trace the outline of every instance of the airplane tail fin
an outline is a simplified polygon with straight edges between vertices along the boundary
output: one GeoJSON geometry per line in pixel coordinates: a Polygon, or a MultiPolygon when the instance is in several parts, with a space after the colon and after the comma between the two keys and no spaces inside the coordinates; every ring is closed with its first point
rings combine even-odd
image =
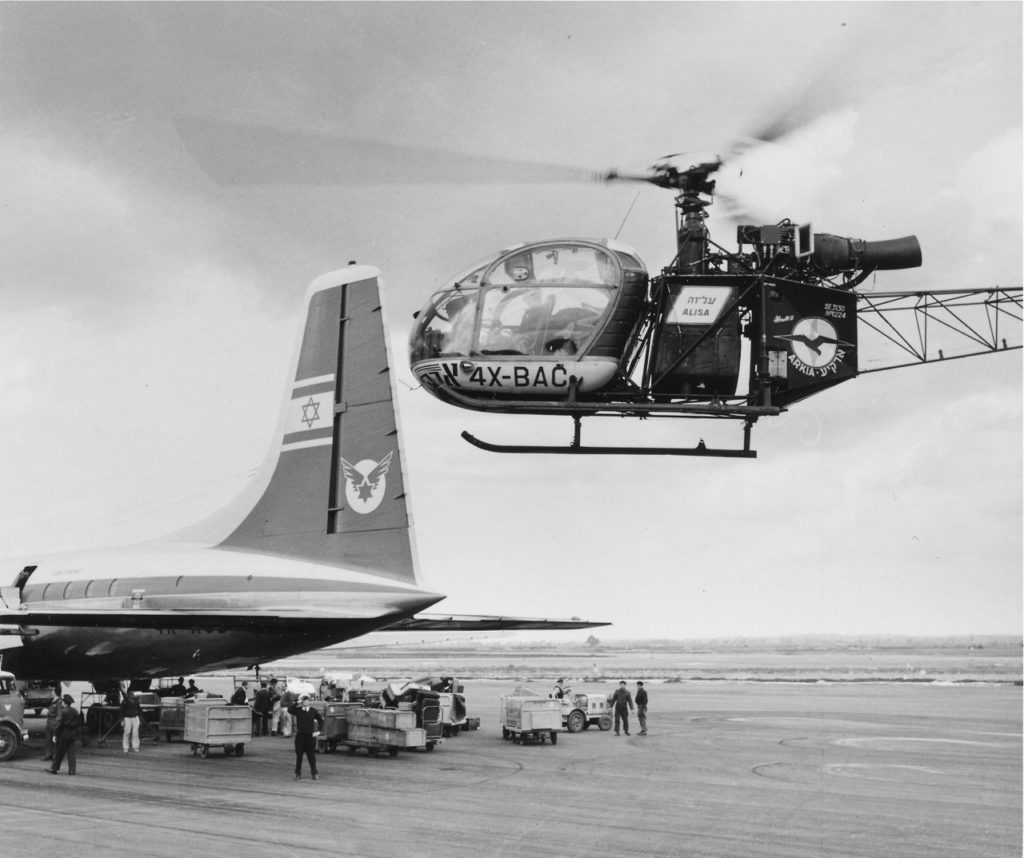
{"type": "Polygon", "coordinates": [[[305,322],[274,446],[240,512],[244,516],[217,547],[297,557],[321,563],[371,571],[414,584],[419,584],[412,533],[388,346],[379,293],[380,272],[371,267],[352,265],[319,278],[309,287],[305,322]]]}

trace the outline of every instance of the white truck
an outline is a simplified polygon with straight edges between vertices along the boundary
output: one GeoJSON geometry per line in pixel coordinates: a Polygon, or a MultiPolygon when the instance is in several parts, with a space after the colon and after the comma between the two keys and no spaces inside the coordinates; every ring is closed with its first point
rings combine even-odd
{"type": "Polygon", "coordinates": [[[611,729],[613,721],[606,694],[577,694],[567,690],[561,700],[563,725],[568,732],[573,733],[580,732],[595,724],[603,732],[611,729]]]}
{"type": "Polygon", "coordinates": [[[0,671],[0,762],[9,761],[15,754],[19,745],[28,740],[28,733],[24,726],[24,700],[17,687],[14,675],[5,671],[0,671]]]}

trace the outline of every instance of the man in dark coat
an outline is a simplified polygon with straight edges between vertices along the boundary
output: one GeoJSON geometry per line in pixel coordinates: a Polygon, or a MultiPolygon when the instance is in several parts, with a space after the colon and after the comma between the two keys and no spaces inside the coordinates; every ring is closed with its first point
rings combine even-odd
{"type": "Polygon", "coordinates": [[[615,735],[620,735],[620,720],[622,723],[622,728],[626,735],[629,735],[629,711],[634,708],[632,696],[626,687],[626,681],[620,681],[618,689],[611,696],[608,702],[612,705],[614,712],[614,725],[615,735]]]}
{"type": "Polygon", "coordinates": [[[260,683],[260,687],[256,692],[254,696],[253,705],[256,721],[254,733],[257,735],[266,736],[269,732],[269,719],[273,706],[271,693],[268,688],[268,685],[266,681],[260,683]]]}
{"type": "Polygon", "coordinates": [[[51,767],[46,769],[49,773],[58,774],[65,755],[68,760],[68,775],[76,775],[76,758],[75,747],[78,737],[80,725],[80,719],[78,711],[73,707],[74,699],[69,693],[63,697],[63,704],[57,727],[57,739],[55,755],[51,767]]]}
{"type": "Polygon", "coordinates": [[[295,779],[300,779],[303,754],[307,758],[312,779],[318,780],[315,754],[316,750],[316,744],[315,740],[323,728],[323,718],[319,712],[310,706],[310,698],[308,694],[302,694],[298,704],[294,704],[287,709],[292,716],[295,730],[295,749],[296,753],[295,774],[295,779]]]}
{"type": "Polygon", "coordinates": [[[641,729],[639,735],[647,735],[647,726],[646,717],[648,701],[648,696],[642,681],[637,681],[637,689],[635,697],[636,708],[638,721],[641,729]]]}
{"type": "Polygon", "coordinates": [[[45,754],[42,761],[52,761],[56,747],[57,735],[57,728],[63,703],[60,695],[55,695],[47,711],[45,733],[45,754]]]}
{"type": "Polygon", "coordinates": [[[230,700],[230,705],[247,705],[248,685],[247,681],[243,681],[235,690],[230,700]]]}

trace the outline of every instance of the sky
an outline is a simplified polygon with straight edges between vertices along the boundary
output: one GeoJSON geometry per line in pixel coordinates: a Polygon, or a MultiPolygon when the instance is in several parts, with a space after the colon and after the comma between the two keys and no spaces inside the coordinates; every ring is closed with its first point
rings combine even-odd
{"type": "MultiPolygon", "coordinates": [[[[569,420],[479,414],[447,407],[417,388],[405,356],[412,314],[446,278],[487,254],[522,240],[619,236],[656,272],[672,259],[672,195],[651,186],[469,180],[481,157],[599,169],[640,170],[667,153],[717,153],[782,114],[805,124],[721,180],[768,224],[787,217],[826,232],[870,240],[918,235],[925,265],[877,276],[876,290],[1020,286],[1022,276],[1021,5],[1017,3],[369,3],[0,4],[0,272],[0,555],[127,543],[161,536],[207,515],[240,491],[270,448],[307,284],[353,259],[383,270],[416,535],[424,583],[447,596],[441,611],[610,620],[600,638],[681,638],[819,634],[967,635],[1020,633],[1022,610],[1021,351],[861,376],[754,427],[755,460],[604,456],[500,456],[467,446],[459,432],[506,444],[569,443],[569,420]],[[262,125],[379,143],[356,184],[219,183],[201,169],[177,130],[181,116],[262,125]],[[423,149],[446,149],[466,158],[466,180],[412,181],[423,149]]],[[[583,422],[587,444],[740,446],[740,424],[609,419],[583,422]]],[[[715,206],[709,224],[716,240],[731,247],[736,222],[715,206]]],[[[227,155],[244,166],[247,146],[227,155]]]]}

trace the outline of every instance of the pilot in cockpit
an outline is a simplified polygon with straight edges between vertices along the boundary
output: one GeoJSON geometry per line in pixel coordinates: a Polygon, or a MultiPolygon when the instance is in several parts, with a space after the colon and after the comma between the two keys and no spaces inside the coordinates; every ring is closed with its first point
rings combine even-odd
{"type": "Polygon", "coordinates": [[[523,254],[511,257],[504,262],[504,269],[506,274],[512,282],[519,283],[533,279],[531,261],[529,255],[523,254]]]}

